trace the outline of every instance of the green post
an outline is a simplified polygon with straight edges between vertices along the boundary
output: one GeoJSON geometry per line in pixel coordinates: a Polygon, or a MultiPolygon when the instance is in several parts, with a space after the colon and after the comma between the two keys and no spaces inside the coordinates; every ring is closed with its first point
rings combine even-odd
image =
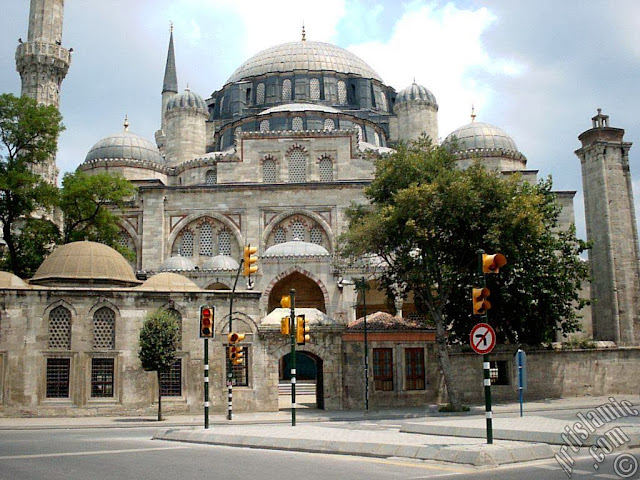
{"type": "Polygon", "coordinates": [[[209,370],[208,347],[208,338],[205,338],[204,341],[204,428],[207,429],[209,428],[209,370]]]}
{"type": "Polygon", "coordinates": [[[290,289],[290,332],[291,354],[291,382],[292,426],[296,426],[296,331],[295,308],[295,289],[290,289]]]}
{"type": "MultiPolygon", "coordinates": [[[[489,354],[483,354],[483,380],[485,400],[485,413],[486,419],[487,441],[488,445],[493,443],[492,418],[491,391],[490,366],[489,354]]],[[[484,250],[481,249],[477,251],[478,257],[478,275],[480,282],[480,287],[482,288],[486,287],[485,277],[483,271],[483,258],[484,250]]],[[[488,324],[488,316],[486,312],[480,317],[484,322],[488,324]]]]}

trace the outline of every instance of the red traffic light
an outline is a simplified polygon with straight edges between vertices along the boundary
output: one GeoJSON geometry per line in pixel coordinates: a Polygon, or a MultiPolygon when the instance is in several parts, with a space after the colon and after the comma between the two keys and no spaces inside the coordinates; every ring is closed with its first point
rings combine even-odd
{"type": "Polygon", "coordinates": [[[213,318],[214,316],[213,308],[205,305],[200,307],[200,338],[213,338],[214,330],[213,318]]]}

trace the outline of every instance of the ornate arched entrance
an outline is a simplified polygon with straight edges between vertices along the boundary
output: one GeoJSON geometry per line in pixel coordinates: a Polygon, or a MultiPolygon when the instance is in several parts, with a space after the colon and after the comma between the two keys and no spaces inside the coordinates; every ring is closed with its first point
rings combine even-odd
{"type": "MultiPolygon", "coordinates": [[[[324,409],[324,401],[323,360],[318,356],[310,352],[304,351],[296,351],[296,403],[304,406],[308,408],[313,408],[324,409]]],[[[290,395],[291,373],[291,352],[280,358],[279,368],[280,392],[281,396],[290,395]]],[[[287,398],[284,399],[286,404],[287,398]]]]}
{"type": "Polygon", "coordinates": [[[315,308],[324,313],[326,313],[324,293],[315,281],[301,273],[296,271],[288,275],[274,285],[269,295],[268,306],[268,313],[280,307],[280,301],[283,295],[289,295],[290,289],[295,289],[295,308],[315,308]]]}

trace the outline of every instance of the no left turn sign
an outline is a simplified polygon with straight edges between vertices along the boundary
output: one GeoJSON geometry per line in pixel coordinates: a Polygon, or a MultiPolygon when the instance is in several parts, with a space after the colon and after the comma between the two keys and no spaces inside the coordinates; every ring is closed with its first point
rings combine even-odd
{"type": "Polygon", "coordinates": [[[486,354],[492,351],[496,343],[496,335],[494,330],[490,325],[483,323],[478,323],[472,329],[470,335],[470,343],[473,350],[479,354],[486,354]]]}

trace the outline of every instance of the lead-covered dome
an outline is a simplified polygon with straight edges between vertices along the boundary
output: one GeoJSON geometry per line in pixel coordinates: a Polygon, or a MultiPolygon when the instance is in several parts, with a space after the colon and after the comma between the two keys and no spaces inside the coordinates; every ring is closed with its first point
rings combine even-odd
{"type": "Polygon", "coordinates": [[[414,82],[412,85],[404,89],[397,94],[395,104],[418,102],[421,101],[433,104],[435,106],[437,106],[437,102],[433,93],[425,87],[414,82]]]}
{"type": "Polygon", "coordinates": [[[187,87],[184,92],[175,95],[170,98],[167,103],[166,110],[169,111],[177,109],[195,109],[202,110],[205,114],[207,111],[207,105],[201,96],[193,92],[187,87]]]}
{"type": "Polygon", "coordinates": [[[31,279],[31,283],[47,285],[56,284],[86,286],[86,284],[108,286],[132,286],[142,283],[136,279],[131,266],[123,256],[111,247],[100,243],[85,241],[80,241],[63,245],[55,249],[44,261],[31,279]]]}
{"type": "Polygon", "coordinates": [[[232,83],[252,77],[274,73],[282,73],[298,71],[331,71],[339,73],[356,75],[366,78],[382,81],[378,74],[364,61],[352,53],[340,47],[323,42],[307,41],[297,41],[282,44],[263,50],[246,61],[232,74],[226,83],[232,83]]]}
{"type": "Polygon", "coordinates": [[[499,128],[489,124],[481,122],[472,122],[457,129],[446,137],[443,144],[449,145],[453,145],[455,139],[455,153],[475,151],[486,151],[501,150],[507,152],[519,152],[515,142],[508,134],[499,128]]]}
{"type": "Polygon", "coordinates": [[[133,133],[128,130],[128,124],[125,120],[125,127],[123,131],[117,133],[104,138],[97,142],[89,151],[85,158],[85,162],[89,162],[103,160],[128,160],[153,162],[161,164],[165,163],[156,146],[150,141],[133,133]]]}
{"type": "Polygon", "coordinates": [[[234,271],[238,269],[239,265],[237,261],[231,257],[227,255],[217,255],[212,257],[205,261],[202,268],[206,270],[221,270],[234,271]]]}
{"type": "Polygon", "coordinates": [[[141,285],[135,288],[138,290],[153,291],[174,292],[197,291],[202,290],[193,281],[177,273],[163,272],[153,276],[147,280],[141,285]]]}
{"type": "Polygon", "coordinates": [[[184,270],[192,270],[196,268],[196,264],[190,258],[181,256],[175,256],[167,259],[163,262],[159,269],[161,271],[184,270]]]}

